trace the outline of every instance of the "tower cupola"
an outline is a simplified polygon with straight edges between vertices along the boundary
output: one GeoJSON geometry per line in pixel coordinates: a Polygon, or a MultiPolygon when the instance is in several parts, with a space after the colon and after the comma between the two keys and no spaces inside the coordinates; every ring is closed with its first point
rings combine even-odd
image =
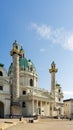
{"type": "Polygon", "coordinates": [[[56,67],[56,65],[54,61],[51,63],[51,69],[49,69],[49,71],[50,73],[55,72],[59,71],[58,70],[56,67]]]}
{"type": "Polygon", "coordinates": [[[19,49],[17,41],[15,40],[13,44],[13,47],[11,51],[10,52],[11,56],[15,55],[13,54],[18,54],[19,56],[20,52],[19,54],[19,49]]]}
{"type": "Polygon", "coordinates": [[[23,58],[25,57],[24,51],[22,46],[21,45],[20,53],[20,57],[23,58]]]}

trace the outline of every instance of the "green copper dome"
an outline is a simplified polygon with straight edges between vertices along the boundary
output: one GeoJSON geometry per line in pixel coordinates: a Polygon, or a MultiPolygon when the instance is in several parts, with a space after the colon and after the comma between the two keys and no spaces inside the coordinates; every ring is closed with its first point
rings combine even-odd
{"type": "Polygon", "coordinates": [[[25,58],[20,58],[19,61],[20,70],[21,69],[27,70],[31,71],[36,70],[34,65],[31,60],[29,60],[24,57],[25,58]]]}
{"type": "MultiPolygon", "coordinates": [[[[24,58],[19,58],[19,64],[20,70],[25,70],[23,71],[27,70],[33,72],[34,70],[36,74],[36,70],[34,65],[31,60],[26,59],[28,58],[22,57],[24,58]]],[[[8,74],[11,73],[13,67],[13,63],[10,64],[12,65],[10,65],[8,74]]]]}
{"type": "Polygon", "coordinates": [[[20,68],[24,69],[28,68],[28,60],[25,58],[20,58],[19,61],[19,63],[20,69],[22,69],[20,68]]]}

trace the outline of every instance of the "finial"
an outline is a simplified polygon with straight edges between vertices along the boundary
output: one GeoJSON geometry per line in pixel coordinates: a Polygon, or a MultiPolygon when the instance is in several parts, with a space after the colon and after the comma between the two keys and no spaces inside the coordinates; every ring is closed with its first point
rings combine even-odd
{"type": "Polygon", "coordinates": [[[51,63],[51,69],[49,69],[49,71],[50,73],[55,72],[59,71],[58,70],[56,67],[56,65],[54,61],[51,63]]]}
{"type": "Polygon", "coordinates": [[[24,50],[22,46],[21,45],[20,52],[20,57],[22,57],[23,59],[24,55],[24,50]]]}
{"type": "Polygon", "coordinates": [[[20,50],[24,50],[23,49],[22,45],[20,50]]]}
{"type": "Polygon", "coordinates": [[[55,62],[53,61],[51,65],[52,68],[55,68],[55,62]]]}
{"type": "Polygon", "coordinates": [[[18,43],[16,39],[13,43],[13,47],[15,45],[18,45],[18,43]]]}
{"type": "Polygon", "coordinates": [[[17,43],[17,40],[15,40],[15,43],[17,43]]]}

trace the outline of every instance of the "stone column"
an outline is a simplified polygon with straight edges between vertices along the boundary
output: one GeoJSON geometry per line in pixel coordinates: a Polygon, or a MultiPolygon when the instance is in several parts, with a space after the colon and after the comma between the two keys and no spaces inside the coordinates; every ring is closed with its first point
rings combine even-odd
{"type": "Polygon", "coordinates": [[[14,89],[13,94],[13,98],[15,99],[19,97],[19,55],[15,54],[14,56],[13,54],[13,77],[14,75],[13,80],[13,89],[14,87],[13,91],[14,89]]]}
{"type": "Polygon", "coordinates": [[[52,95],[56,96],[55,95],[55,72],[52,72],[51,75],[51,91],[52,95]]]}
{"type": "Polygon", "coordinates": [[[38,116],[38,99],[36,102],[36,113],[38,116]]]}
{"type": "Polygon", "coordinates": [[[42,100],[40,103],[41,114],[42,116],[42,100]]]}
{"type": "Polygon", "coordinates": [[[34,99],[32,99],[32,115],[34,115],[34,99]]]}
{"type": "Polygon", "coordinates": [[[12,72],[13,70],[13,76],[12,87],[12,91],[11,95],[12,93],[12,98],[13,102],[16,102],[18,100],[19,96],[19,63],[20,51],[18,45],[19,44],[15,41],[13,44],[13,47],[11,51],[10,52],[11,57],[12,55],[13,61],[13,68],[12,72]]]}
{"type": "Polygon", "coordinates": [[[47,117],[47,102],[45,102],[45,114],[47,117]]]}

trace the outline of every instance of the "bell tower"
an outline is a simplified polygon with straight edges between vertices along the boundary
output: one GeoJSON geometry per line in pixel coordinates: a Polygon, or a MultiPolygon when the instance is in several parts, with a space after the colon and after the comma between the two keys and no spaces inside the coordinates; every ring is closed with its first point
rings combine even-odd
{"type": "Polygon", "coordinates": [[[49,69],[49,71],[51,74],[51,93],[55,98],[55,83],[56,85],[55,80],[55,74],[58,70],[56,67],[55,62],[54,64],[54,60],[51,65],[51,69],[49,69]]]}
{"type": "Polygon", "coordinates": [[[17,100],[19,97],[19,60],[20,52],[17,41],[15,40],[14,44],[13,42],[13,47],[11,51],[10,52],[11,57],[12,55],[13,61],[13,79],[12,88],[13,86],[12,91],[12,96],[13,102],[17,101],[17,100]]]}

